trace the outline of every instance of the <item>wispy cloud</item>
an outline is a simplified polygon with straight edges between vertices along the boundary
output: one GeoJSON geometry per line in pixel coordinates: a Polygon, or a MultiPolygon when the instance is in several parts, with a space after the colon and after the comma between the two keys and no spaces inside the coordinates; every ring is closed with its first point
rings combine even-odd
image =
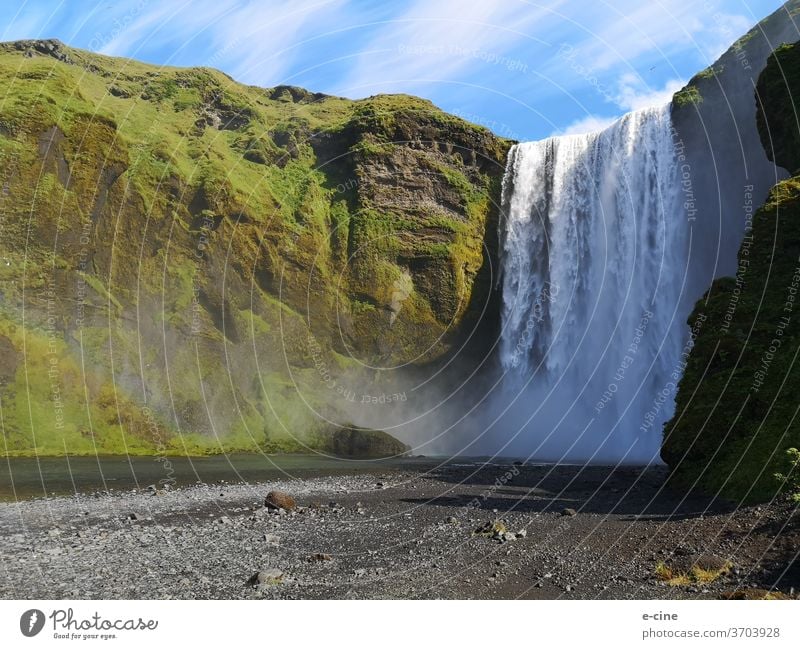
{"type": "Polygon", "coordinates": [[[545,34],[536,29],[537,24],[550,14],[551,8],[560,5],[560,1],[551,3],[551,7],[542,8],[521,0],[487,0],[469,3],[458,0],[416,0],[403,12],[388,19],[378,28],[365,48],[365,54],[357,58],[351,71],[341,83],[342,90],[357,94],[380,86],[385,91],[413,85],[420,80],[445,82],[462,81],[481,82],[475,73],[496,70],[525,70],[533,65],[527,53],[535,53],[550,45],[545,34]]]}
{"type": "Polygon", "coordinates": [[[557,136],[590,133],[600,131],[611,125],[619,117],[603,117],[595,115],[590,115],[576,120],[569,124],[563,129],[556,130],[550,135],[557,136]]]}
{"type": "Polygon", "coordinates": [[[669,80],[660,88],[653,88],[646,85],[638,76],[631,74],[625,74],[616,82],[616,91],[613,97],[613,103],[617,110],[615,114],[608,116],[592,114],[577,119],[562,129],[555,130],[551,135],[565,135],[589,133],[602,130],[618,119],[626,112],[639,110],[650,107],[664,105],[670,101],[675,92],[684,86],[685,82],[677,79],[669,80]]]}
{"type": "Polygon", "coordinates": [[[168,56],[165,63],[219,66],[237,79],[248,82],[269,84],[289,75],[299,47],[304,40],[334,27],[340,19],[339,13],[345,4],[344,0],[301,0],[290,3],[274,0],[229,3],[216,0],[184,0],[184,3],[153,3],[152,10],[133,12],[137,5],[131,6],[131,12],[119,24],[123,27],[101,48],[105,54],[135,56],[139,53],[146,54],[157,47],[168,56]]]}
{"type": "Polygon", "coordinates": [[[678,79],[670,79],[660,88],[653,88],[644,83],[640,78],[632,74],[624,74],[618,82],[618,93],[615,98],[615,104],[625,111],[638,110],[649,107],[662,105],[671,100],[672,95],[685,85],[685,81],[678,79]]]}

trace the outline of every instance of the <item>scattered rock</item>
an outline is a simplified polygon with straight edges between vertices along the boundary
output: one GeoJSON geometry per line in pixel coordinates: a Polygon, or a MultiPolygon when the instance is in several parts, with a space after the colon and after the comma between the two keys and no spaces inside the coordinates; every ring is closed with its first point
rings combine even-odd
{"type": "Polygon", "coordinates": [[[248,584],[254,586],[264,586],[275,585],[279,583],[283,580],[284,572],[276,568],[269,568],[256,573],[248,580],[248,584]]]}
{"type": "Polygon", "coordinates": [[[280,541],[279,537],[277,535],[268,533],[264,535],[264,540],[269,544],[274,545],[278,545],[280,541]]]}
{"type": "Polygon", "coordinates": [[[477,528],[474,533],[477,535],[486,536],[496,540],[506,540],[505,537],[508,531],[504,523],[498,520],[487,522],[477,528]]]}
{"type": "Polygon", "coordinates": [[[459,522],[457,518],[453,516],[450,516],[446,519],[446,523],[451,524],[458,524],[458,522],[459,522]]]}
{"type": "Polygon", "coordinates": [[[516,534],[518,538],[525,538],[527,535],[527,530],[525,529],[520,529],[516,534]]]}
{"type": "Polygon", "coordinates": [[[226,516],[222,516],[222,517],[214,521],[218,524],[223,525],[230,525],[232,522],[230,518],[226,516]]]}
{"type": "Polygon", "coordinates": [[[284,492],[275,490],[268,493],[264,501],[265,507],[275,510],[280,510],[291,511],[295,509],[296,503],[293,497],[284,492]]]}
{"type": "Polygon", "coordinates": [[[332,555],[325,553],[315,553],[309,556],[309,562],[321,562],[330,561],[333,559],[332,555]]]}
{"type": "Polygon", "coordinates": [[[720,599],[727,600],[789,600],[793,598],[779,591],[773,591],[757,588],[744,588],[725,592],[720,595],[720,599]]]}
{"type": "Polygon", "coordinates": [[[330,433],[329,447],[333,454],[337,456],[366,459],[370,459],[405,456],[411,448],[384,431],[361,428],[353,426],[345,426],[330,433]]]}
{"type": "Polygon", "coordinates": [[[139,519],[139,516],[135,513],[131,512],[133,513],[129,513],[126,517],[126,520],[131,521],[135,521],[139,519]]]}
{"type": "Polygon", "coordinates": [[[561,515],[563,516],[567,516],[572,517],[577,515],[577,511],[575,509],[571,508],[566,508],[562,510],[561,515]]]}

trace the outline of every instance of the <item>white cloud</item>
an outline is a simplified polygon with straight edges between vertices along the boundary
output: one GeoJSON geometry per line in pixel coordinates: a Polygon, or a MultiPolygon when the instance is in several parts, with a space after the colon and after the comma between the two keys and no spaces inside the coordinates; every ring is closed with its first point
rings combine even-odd
{"type": "Polygon", "coordinates": [[[673,94],[684,86],[686,82],[676,79],[667,81],[662,88],[652,88],[646,84],[639,78],[632,74],[625,74],[618,80],[618,92],[614,101],[622,110],[633,111],[665,104],[671,100],[673,94]]]}
{"type": "Polygon", "coordinates": [[[603,130],[609,126],[619,118],[619,116],[609,117],[604,117],[591,114],[574,121],[561,130],[554,131],[550,136],[562,136],[567,135],[591,133],[603,130]]]}
{"type": "Polygon", "coordinates": [[[538,53],[544,43],[534,26],[549,14],[550,9],[561,4],[559,0],[546,9],[518,0],[483,0],[479,2],[464,2],[460,0],[415,0],[408,9],[385,23],[363,49],[367,54],[358,57],[351,72],[342,83],[342,93],[360,95],[388,91],[396,81],[407,87],[416,80],[441,81],[457,81],[462,76],[474,78],[474,72],[484,66],[495,66],[499,69],[524,71],[531,64],[525,50],[538,53]]]}
{"type": "Polygon", "coordinates": [[[662,88],[652,88],[646,85],[643,81],[633,74],[626,74],[619,78],[616,85],[617,89],[612,102],[620,109],[620,114],[613,116],[600,116],[593,113],[569,123],[564,129],[558,129],[550,135],[569,135],[596,132],[604,129],[621,117],[624,112],[634,111],[665,104],[670,101],[674,93],[684,86],[685,82],[676,79],[666,82],[662,88]]]}
{"type": "Polygon", "coordinates": [[[306,38],[339,27],[340,21],[337,13],[345,4],[345,0],[299,0],[289,3],[278,0],[249,1],[234,4],[217,0],[184,0],[183,4],[166,3],[147,6],[145,11],[139,11],[135,4],[114,23],[118,28],[108,33],[114,37],[103,41],[102,52],[108,54],[135,57],[150,47],[163,47],[168,59],[164,63],[188,62],[193,65],[209,65],[223,69],[239,81],[259,83],[275,83],[289,74],[295,57],[306,38]]]}
{"type": "Polygon", "coordinates": [[[668,64],[670,55],[678,51],[694,51],[710,63],[712,56],[718,55],[749,28],[754,21],[750,18],[725,12],[719,8],[725,3],[718,0],[707,0],[699,3],[695,0],[663,0],[645,3],[627,0],[602,3],[599,13],[592,15],[574,13],[573,17],[585,34],[576,46],[596,70],[610,69],[615,66],[632,66],[635,60],[644,55],[662,59],[668,64]]]}
{"type": "Polygon", "coordinates": [[[710,15],[710,19],[706,20],[703,24],[697,26],[696,33],[698,34],[693,43],[705,63],[710,64],[722,55],[738,38],[746,33],[754,23],[753,19],[741,15],[725,13],[719,10],[713,10],[710,15]]]}

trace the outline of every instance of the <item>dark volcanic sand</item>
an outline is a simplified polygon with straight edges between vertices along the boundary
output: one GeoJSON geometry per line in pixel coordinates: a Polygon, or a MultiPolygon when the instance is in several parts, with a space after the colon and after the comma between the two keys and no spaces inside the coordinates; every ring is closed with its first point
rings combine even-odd
{"type": "Polygon", "coordinates": [[[800,589],[800,527],[796,510],[786,504],[737,508],[695,497],[684,499],[664,487],[665,469],[491,465],[452,462],[444,467],[427,466],[386,468],[381,471],[254,484],[195,485],[156,495],[146,491],[60,497],[0,504],[0,597],[12,598],[713,598],[737,588],[800,589]],[[673,556],[708,554],[733,562],[733,571],[708,585],[668,586],[654,575],[656,564],[673,556]],[[281,515],[259,508],[270,489],[284,489],[296,498],[301,511],[281,515]],[[479,524],[500,519],[510,531],[526,530],[526,537],[504,542],[473,534],[479,524]],[[257,588],[246,583],[254,573],[271,568],[281,570],[282,578],[257,588]],[[497,485],[497,479],[517,469],[512,481],[497,485]],[[309,561],[315,553],[329,554],[331,560],[309,561]],[[577,510],[576,516],[561,515],[565,507],[577,510]]]}

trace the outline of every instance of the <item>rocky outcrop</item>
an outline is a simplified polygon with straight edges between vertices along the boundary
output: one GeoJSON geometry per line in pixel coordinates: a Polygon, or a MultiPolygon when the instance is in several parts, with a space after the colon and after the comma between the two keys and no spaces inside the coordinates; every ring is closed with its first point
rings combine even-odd
{"type": "Polygon", "coordinates": [[[392,458],[406,455],[410,449],[408,445],[404,444],[384,431],[346,426],[333,431],[327,444],[327,448],[332,454],[342,457],[357,459],[369,459],[392,458]]]}
{"type": "Polygon", "coordinates": [[[673,97],[672,119],[675,130],[675,143],[681,155],[680,174],[680,190],[686,218],[692,231],[689,277],[686,293],[689,305],[707,290],[713,280],[736,272],[738,250],[750,216],[747,210],[764,202],[771,187],[788,174],[766,158],[756,125],[756,107],[753,90],[771,52],[782,43],[797,41],[798,33],[794,18],[800,10],[800,0],[791,0],[740,38],[712,65],[694,76],[687,85],[673,97]]]}
{"type": "MultiPolygon", "coordinates": [[[[785,472],[786,448],[800,446],[800,427],[796,396],[800,387],[800,366],[797,362],[800,345],[800,179],[797,175],[774,185],[765,204],[749,218],[743,243],[739,250],[736,276],[718,279],[698,303],[689,321],[695,345],[687,348],[687,365],[678,389],[675,418],[666,424],[662,456],[670,466],[673,485],[698,488],[736,500],[765,500],[774,496],[783,485],[774,474],[785,472]]],[[[758,129],[768,158],[793,171],[799,167],[795,144],[800,136],[792,98],[800,96],[800,45],[778,47],[757,82],[758,129]]]]}
{"type": "Polygon", "coordinates": [[[6,445],[11,453],[158,452],[212,452],[222,449],[303,450],[316,443],[318,428],[357,419],[352,393],[379,393],[380,367],[416,368],[445,363],[470,340],[461,353],[483,353],[492,337],[470,335],[497,322],[480,314],[496,313],[491,270],[496,249],[497,195],[509,142],[437,109],[431,102],[400,95],[353,101],[284,86],[266,90],[240,85],[215,70],[162,68],[72,49],[54,40],[0,44],[0,77],[9,91],[0,111],[0,142],[2,221],[0,232],[0,335],[21,358],[16,372],[1,385],[6,445]]]}

